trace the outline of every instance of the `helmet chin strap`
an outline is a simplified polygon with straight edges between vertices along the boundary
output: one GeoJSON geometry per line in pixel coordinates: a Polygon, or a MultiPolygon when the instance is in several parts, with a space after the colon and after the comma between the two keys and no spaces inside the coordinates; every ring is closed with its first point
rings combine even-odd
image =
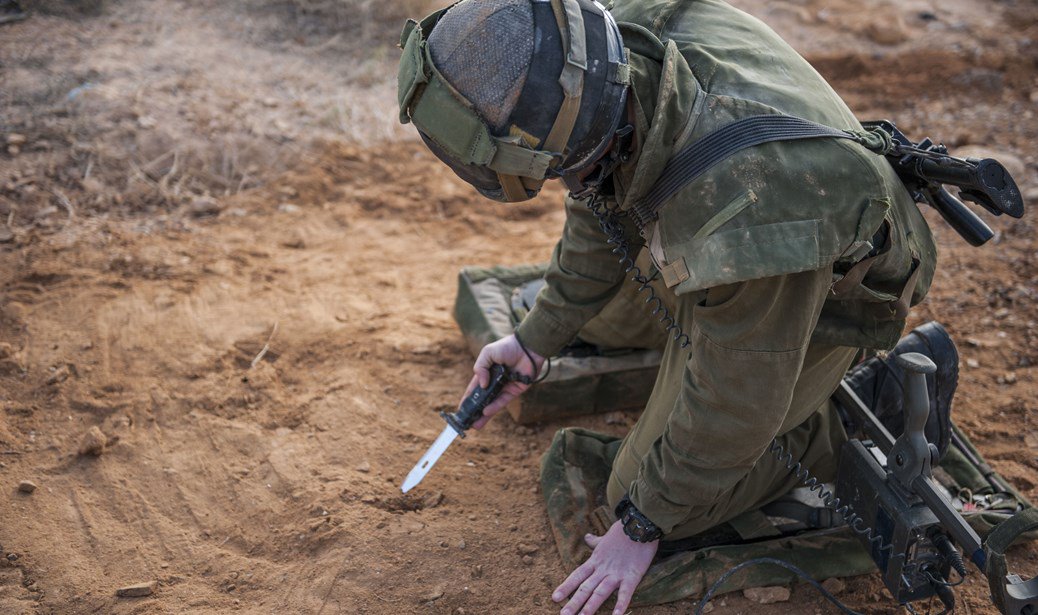
{"type": "Polygon", "coordinates": [[[580,178],[575,175],[563,177],[563,181],[570,190],[570,197],[577,200],[583,199],[598,193],[605,180],[622,164],[630,160],[634,129],[631,124],[625,124],[614,133],[613,147],[604,155],[594,162],[590,172],[580,178]]]}

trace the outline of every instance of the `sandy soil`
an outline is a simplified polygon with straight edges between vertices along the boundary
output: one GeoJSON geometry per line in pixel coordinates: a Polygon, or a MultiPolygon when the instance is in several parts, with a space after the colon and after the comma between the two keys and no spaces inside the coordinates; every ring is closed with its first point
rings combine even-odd
{"type": "MultiPolygon", "coordinates": [[[[359,29],[320,2],[222,3],[124,0],[92,14],[54,9],[0,31],[0,217],[0,469],[0,611],[14,613],[282,613],[549,613],[549,592],[566,574],[557,561],[537,487],[538,458],[560,423],[520,427],[505,418],[453,447],[417,491],[401,497],[398,483],[443,426],[435,411],[453,406],[468,379],[471,360],[450,315],[457,270],[464,265],[545,261],[563,223],[557,188],[531,204],[507,207],[482,202],[396,126],[389,48],[358,45],[361,29],[376,40],[392,38],[393,25],[359,29]],[[157,580],[151,597],[116,598],[116,587],[157,580]],[[107,440],[100,455],[79,453],[95,427],[107,440]],[[520,542],[538,548],[529,560],[516,549],[520,542]],[[31,495],[17,491],[23,479],[39,486],[31,495]]],[[[1032,203],[1037,199],[1038,10],[1031,2],[740,1],[774,25],[812,60],[863,117],[894,117],[912,135],[940,135],[952,146],[996,144],[1032,203]]],[[[1038,498],[1038,253],[1033,220],[996,222],[999,236],[982,250],[970,249],[933,215],[943,255],[935,287],[914,321],[940,318],[958,339],[963,359],[957,418],[995,467],[1033,498],[1038,498]]],[[[761,607],[735,595],[720,600],[714,613],[830,612],[814,591],[797,586],[791,603],[761,607]]],[[[849,579],[843,600],[868,614],[893,611],[878,578],[849,579]]],[[[959,594],[968,613],[992,613],[983,581],[974,574],[959,594]]],[[[581,419],[592,429],[622,433],[637,414],[581,419]]],[[[415,6],[358,4],[378,26],[415,6]]],[[[1016,548],[1014,562],[1038,572],[1038,547],[1016,548]]],[[[692,601],[634,611],[687,614],[692,601]]]]}

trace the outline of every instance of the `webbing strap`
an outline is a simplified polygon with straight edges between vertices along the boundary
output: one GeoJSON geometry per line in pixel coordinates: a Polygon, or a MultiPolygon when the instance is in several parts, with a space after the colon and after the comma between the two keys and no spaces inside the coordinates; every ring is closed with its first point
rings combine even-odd
{"type": "Polygon", "coordinates": [[[643,228],[655,220],[657,210],[686,185],[694,181],[715,165],[742,150],[769,142],[819,138],[841,138],[863,143],[863,138],[856,133],[837,129],[794,116],[774,114],[753,116],[735,121],[688,145],[668,161],[656,183],[646,196],[632,207],[631,212],[636,224],[643,228]]]}
{"type": "Polygon", "coordinates": [[[587,68],[586,41],[583,17],[577,0],[550,0],[559,30],[565,44],[566,59],[558,81],[564,93],[564,98],[552,127],[544,143],[544,151],[563,154],[579,115],[585,72],[587,68]]]}
{"type": "Polygon", "coordinates": [[[1009,573],[1004,552],[1024,533],[1038,530],[1038,508],[1029,508],[1018,512],[1009,519],[998,524],[989,534],[984,544],[984,549],[987,559],[987,568],[985,572],[988,579],[992,600],[1001,613],[1020,615],[1026,606],[1033,606],[1038,603],[1038,577],[1025,582],[1018,579],[1006,579],[1009,573]]]}

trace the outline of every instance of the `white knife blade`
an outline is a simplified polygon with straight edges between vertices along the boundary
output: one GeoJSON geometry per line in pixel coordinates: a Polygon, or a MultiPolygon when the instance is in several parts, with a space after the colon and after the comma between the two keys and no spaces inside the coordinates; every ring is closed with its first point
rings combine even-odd
{"type": "Polygon", "coordinates": [[[409,473],[406,478],[401,488],[402,492],[406,493],[415,486],[420,483],[429,471],[459,434],[452,426],[447,425],[428,450],[409,473]]]}

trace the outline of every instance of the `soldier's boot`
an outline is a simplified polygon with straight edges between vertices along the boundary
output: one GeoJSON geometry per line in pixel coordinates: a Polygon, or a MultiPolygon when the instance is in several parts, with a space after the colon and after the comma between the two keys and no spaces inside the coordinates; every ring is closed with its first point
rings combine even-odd
{"type": "Polygon", "coordinates": [[[918,327],[902,338],[895,347],[884,357],[873,357],[852,368],[844,379],[850,387],[875,414],[896,439],[904,430],[904,373],[894,360],[901,354],[915,352],[931,357],[937,367],[936,373],[926,377],[930,401],[930,411],[925,429],[927,440],[937,446],[940,458],[944,456],[951,440],[951,413],[953,398],[957,386],[959,357],[955,344],[942,325],[934,320],[918,327]]]}

